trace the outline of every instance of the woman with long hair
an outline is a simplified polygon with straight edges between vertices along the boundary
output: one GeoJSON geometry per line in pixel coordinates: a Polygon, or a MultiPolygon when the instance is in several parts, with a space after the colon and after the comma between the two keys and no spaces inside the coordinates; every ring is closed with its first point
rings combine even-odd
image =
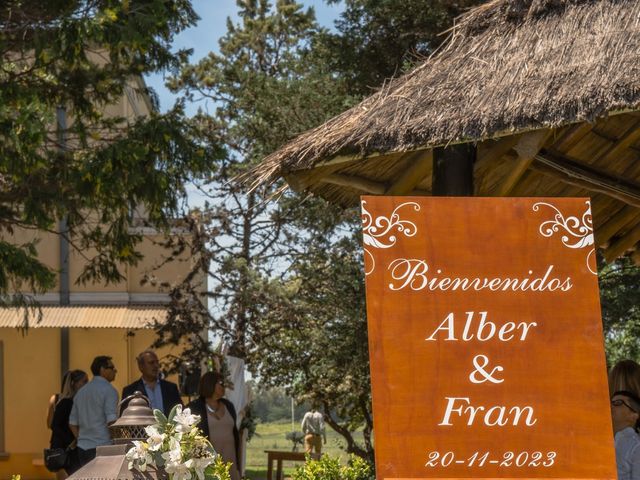
{"type": "MultiPolygon", "coordinates": [[[[55,406],[60,398],[61,393],[57,393],[51,396],[48,403],[48,407],[46,420],[47,428],[50,429],[52,428],[52,423],[55,406]]],[[[64,389],[64,386],[70,371],[67,371],[63,376],[60,389],[60,392],[64,389]]]]}
{"type": "MultiPolygon", "coordinates": [[[[75,438],[69,427],[69,419],[73,403],[73,398],[79,389],[88,382],[88,376],[83,370],[72,370],[66,376],[62,391],[55,406],[51,425],[52,433],[50,441],[50,448],[60,448],[67,449],[75,444],[75,438]]],[[[63,480],[69,475],[76,471],[80,467],[75,454],[75,448],[71,448],[68,455],[67,463],[64,468],[57,471],[56,476],[57,480],[63,480]]]]}
{"type": "Polygon", "coordinates": [[[233,404],[224,397],[225,393],[224,380],[223,376],[217,372],[207,372],[201,377],[199,385],[199,397],[188,405],[192,413],[200,415],[201,420],[198,426],[205,436],[209,439],[215,450],[225,462],[231,462],[230,476],[232,480],[240,480],[239,451],[239,434],[236,424],[236,413],[233,404]]]}

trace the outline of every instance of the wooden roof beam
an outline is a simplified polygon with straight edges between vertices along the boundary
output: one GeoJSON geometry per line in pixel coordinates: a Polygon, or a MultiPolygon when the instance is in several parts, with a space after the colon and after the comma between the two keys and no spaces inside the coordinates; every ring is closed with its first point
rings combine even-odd
{"type": "Polygon", "coordinates": [[[566,152],[573,148],[578,143],[590,132],[594,125],[587,122],[581,122],[583,123],[576,124],[568,128],[566,132],[557,139],[554,143],[554,149],[566,152]]]}
{"type": "Polygon", "coordinates": [[[325,183],[342,186],[362,191],[368,193],[378,195],[383,195],[387,189],[386,185],[384,184],[360,177],[334,173],[326,176],[320,179],[320,182],[325,183]]]}
{"type": "Polygon", "coordinates": [[[637,225],[635,228],[613,243],[604,251],[604,258],[609,263],[613,261],[617,258],[636,245],[640,239],[640,225],[637,225]]]}
{"type": "Polygon", "coordinates": [[[478,155],[474,167],[474,171],[481,167],[485,163],[494,160],[498,160],[509,152],[518,142],[520,135],[513,135],[493,141],[485,141],[478,145],[477,154],[478,155]]]}
{"type": "Polygon", "coordinates": [[[640,185],[613,177],[605,173],[571,160],[543,151],[535,156],[535,160],[531,165],[531,169],[537,172],[554,177],[565,183],[583,188],[590,191],[598,192],[619,200],[629,205],[640,208],[640,185]]]}
{"type": "Polygon", "coordinates": [[[595,238],[598,245],[603,247],[607,247],[610,239],[614,236],[623,228],[639,217],[640,217],[640,209],[627,205],[610,218],[595,231],[595,238]]]}
{"type": "Polygon", "coordinates": [[[535,157],[544,145],[551,134],[552,130],[549,129],[545,130],[540,130],[529,133],[522,136],[513,148],[518,154],[517,159],[513,161],[514,164],[512,169],[497,187],[495,191],[495,196],[508,196],[520,180],[533,161],[535,157]]]}
{"type": "Polygon", "coordinates": [[[349,165],[343,164],[332,164],[330,165],[326,165],[316,166],[310,169],[298,170],[283,174],[283,176],[292,189],[300,192],[304,191],[318,183],[320,183],[325,176],[330,175],[339,170],[349,165]]]}
{"type": "Polygon", "coordinates": [[[395,181],[384,193],[386,195],[405,195],[413,191],[416,186],[432,171],[433,165],[433,150],[424,150],[406,154],[402,159],[406,158],[405,163],[407,166],[395,181]]]}
{"type": "Polygon", "coordinates": [[[629,148],[633,144],[640,139],[640,122],[638,122],[622,135],[617,142],[612,145],[608,150],[603,153],[597,161],[603,160],[601,161],[607,162],[615,159],[615,157],[620,155],[623,151],[629,148]]]}

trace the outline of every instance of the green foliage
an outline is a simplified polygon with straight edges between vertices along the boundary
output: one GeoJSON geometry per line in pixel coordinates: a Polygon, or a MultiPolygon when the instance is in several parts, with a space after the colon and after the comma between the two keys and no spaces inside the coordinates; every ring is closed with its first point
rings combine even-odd
{"type": "MultiPolygon", "coordinates": [[[[305,230],[308,236],[305,253],[292,259],[289,276],[285,282],[275,280],[261,287],[262,298],[255,294],[256,303],[265,302],[260,315],[253,324],[255,343],[248,358],[263,384],[269,386],[288,385],[290,394],[298,401],[304,400],[322,405],[326,423],[345,438],[347,452],[354,453],[373,461],[371,404],[364,280],[357,211],[336,212],[319,201],[316,208],[322,209],[325,219],[333,216],[333,222],[327,222],[326,228],[321,228],[322,222],[317,220],[315,230],[310,226],[305,230]],[[362,436],[359,440],[352,433],[358,430],[362,436]]],[[[300,218],[300,224],[307,224],[307,218],[300,218]]]]}
{"type": "MultiPolygon", "coordinates": [[[[443,32],[452,26],[453,19],[470,7],[486,0],[463,0],[457,1],[441,0],[419,1],[413,0],[400,2],[393,0],[344,0],[345,9],[336,23],[336,32],[324,34],[319,40],[319,45],[316,50],[320,57],[348,83],[350,91],[360,94],[369,94],[390,78],[398,75],[413,66],[416,62],[432,53],[447,37],[443,32]]],[[[337,3],[341,0],[330,0],[330,3],[337,3]]]]}
{"type": "Polygon", "coordinates": [[[218,456],[215,460],[213,464],[208,466],[205,470],[205,480],[231,480],[230,470],[231,462],[224,462],[221,456],[218,456]]]}
{"type": "MultiPolygon", "coordinates": [[[[288,139],[343,109],[348,101],[341,90],[342,84],[307,60],[308,49],[318,30],[312,11],[292,1],[281,0],[272,5],[265,1],[239,0],[238,24],[228,21],[228,32],[220,42],[220,53],[213,52],[195,65],[186,65],[170,83],[171,87],[182,92],[189,99],[207,102],[215,109],[211,117],[202,110],[193,120],[210,145],[224,144],[228,154],[218,162],[216,171],[200,188],[209,198],[209,202],[191,225],[194,239],[191,245],[192,256],[204,259],[194,267],[193,278],[204,275],[212,279],[213,289],[208,294],[213,316],[190,285],[185,282],[176,298],[175,314],[165,328],[160,330],[160,344],[199,332],[204,326],[212,329],[231,346],[229,353],[242,358],[246,357],[247,347],[252,341],[252,324],[261,313],[259,304],[252,295],[279,270],[286,269],[286,256],[295,246],[299,233],[290,228],[288,220],[296,204],[283,208],[278,204],[265,202],[262,195],[274,192],[279,185],[260,193],[234,181],[235,176],[245,171],[288,139]]],[[[197,358],[199,351],[209,346],[200,343],[186,353],[197,358]]]]}
{"type": "Polygon", "coordinates": [[[245,408],[245,412],[239,427],[240,430],[245,430],[247,433],[247,442],[250,442],[256,432],[258,422],[254,414],[254,401],[251,401],[245,408]]]}
{"type": "Polygon", "coordinates": [[[266,1],[237,0],[239,24],[227,21],[227,34],[219,41],[220,54],[213,52],[194,65],[186,65],[177,76],[168,83],[175,90],[181,89],[188,99],[215,104],[215,113],[210,116],[202,111],[197,117],[203,131],[229,147],[229,156],[220,174],[211,180],[216,181],[222,176],[230,178],[255,163],[293,137],[345,108],[348,101],[343,95],[341,82],[309,61],[309,45],[319,30],[311,9],[304,12],[301,5],[291,0],[280,0],[273,6],[266,1]]]}
{"type": "MultiPolygon", "coordinates": [[[[117,282],[123,278],[119,269],[126,265],[135,265],[141,258],[135,247],[142,238],[129,228],[134,226],[132,212],[138,207],[145,209],[144,220],[154,227],[166,230],[174,217],[181,215],[186,181],[202,176],[209,171],[209,160],[222,154],[217,145],[199,143],[197,132],[186,120],[180,103],[164,116],[154,112],[148,117],[124,118],[112,106],[127,97],[149,102],[149,95],[140,79],[140,75],[161,69],[175,68],[186,55],[184,51],[172,53],[170,45],[175,34],[194,23],[197,18],[188,0],[145,0],[133,2],[86,0],[62,1],[9,0],[0,6],[0,198],[0,235],[7,239],[18,227],[63,234],[88,263],[77,282],[117,282]]],[[[37,259],[34,249],[13,246],[1,240],[2,258],[13,258],[12,263],[0,261],[0,296],[25,287],[38,294],[52,287],[54,274],[37,259]]]]}
{"type": "MultiPolygon", "coordinates": [[[[292,441],[286,438],[287,434],[292,431],[291,420],[287,421],[266,423],[258,422],[255,436],[247,446],[246,469],[253,471],[253,476],[247,475],[251,478],[262,479],[266,477],[267,470],[265,450],[292,450],[292,441]]],[[[327,442],[323,447],[323,453],[333,457],[339,458],[341,462],[345,463],[349,456],[344,450],[344,442],[342,437],[332,429],[327,428],[327,442]]],[[[284,462],[283,467],[285,471],[285,477],[290,477],[293,472],[294,467],[299,464],[292,462],[284,462]]],[[[301,418],[296,417],[297,424],[294,428],[299,427],[301,418]]]]}
{"type": "MultiPolygon", "coordinates": [[[[231,345],[230,353],[243,358],[266,387],[285,386],[298,402],[311,401],[321,403],[327,423],[345,438],[347,451],[373,460],[371,405],[363,276],[358,212],[343,211],[321,200],[290,192],[279,195],[277,203],[264,200],[280,190],[280,183],[256,192],[232,180],[290,139],[352,106],[362,95],[398,71],[416,53],[429,54],[441,39],[435,35],[450,25],[464,5],[437,1],[404,2],[347,0],[345,12],[334,34],[318,27],[312,14],[293,1],[238,0],[238,23],[230,20],[218,54],[213,52],[197,64],[185,66],[169,85],[193,101],[203,101],[213,114],[201,110],[194,121],[211,144],[225,144],[228,154],[202,188],[212,199],[193,223],[192,256],[203,259],[192,273],[211,277],[214,286],[210,296],[212,315],[187,283],[177,292],[173,318],[160,332],[160,344],[191,336],[205,326],[231,345]]],[[[206,344],[200,343],[188,350],[195,360],[206,344]]]]}
{"type": "Polygon", "coordinates": [[[634,264],[631,258],[623,257],[607,265],[601,262],[599,272],[599,278],[603,325],[608,364],[613,366],[618,360],[627,359],[640,360],[640,268],[634,264]]]}
{"type": "Polygon", "coordinates": [[[309,457],[303,466],[297,468],[292,476],[292,480],[373,480],[374,478],[371,474],[370,466],[361,458],[353,455],[350,457],[349,464],[345,466],[341,465],[339,459],[324,454],[319,460],[311,460],[309,457]]]}
{"type": "MultiPolygon", "coordinates": [[[[287,394],[285,388],[278,386],[270,388],[264,388],[261,384],[259,386],[252,388],[252,411],[255,416],[260,422],[265,423],[275,422],[281,420],[291,420],[291,396],[287,394]]],[[[309,410],[309,405],[306,403],[298,403],[294,405],[294,415],[296,419],[300,420],[305,412],[309,410]]]]}

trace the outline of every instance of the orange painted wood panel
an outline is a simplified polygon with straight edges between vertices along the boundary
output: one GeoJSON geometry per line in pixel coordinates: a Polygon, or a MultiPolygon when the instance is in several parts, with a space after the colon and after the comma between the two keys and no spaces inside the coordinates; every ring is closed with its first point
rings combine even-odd
{"type": "Polygon", "coordinates": [[[452,478],[534,478],[615,479],[616,473],[589,199],[580,198],[366,197],[362,197],[362,210],[377,477],[381,479],[452,478]]]}

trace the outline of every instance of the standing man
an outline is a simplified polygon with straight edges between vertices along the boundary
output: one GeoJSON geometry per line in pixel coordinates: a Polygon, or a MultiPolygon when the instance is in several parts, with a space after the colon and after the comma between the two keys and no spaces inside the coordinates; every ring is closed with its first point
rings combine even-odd
{"type": "Polygon", "coordinates": [[[96,447],[111,444],[111,439],[108,428],[117,418],[118,395],[116,389],[110,384],[115,378],[117,371],[110,356],[96,356],[91,365],[91,371],[94,376],[92,380],[79,390],[75,395],[69,419],[69,427],[77,439],[77,452],[80,467],[84,465],[96,457],[96,447]]]}
{"type": "MultiPolygon", "coordinates": [[[[142,375],[140,379],[123,388],[122,397],[124,399],[138,391],[146,395],[150,399],[152,409],[157,409],[163,412],[167,416],[173,407],[178,404],[182,405],[181,399],[178,388],[176,384],[159,378],[160,370],[160,366],[158,357],[153,350],[146,350],[138,355],[137,360],[138,367],[142,375]]],[[[127,406],[129,402],[125,402],[121,407],[120,415],[127,406]]]]}
{"type": "Polygon", "coordinates": [[[326,444],[326,435],[323,414],[318,411],[317,405],[314,404],[311,410],[304,415],[301,425],[302,430],[304,434],[305,453],[311,453],[315,449],[315,454],[320,454],[322,449],[321,436],[324,438],[324,444],[326,444]]]}

